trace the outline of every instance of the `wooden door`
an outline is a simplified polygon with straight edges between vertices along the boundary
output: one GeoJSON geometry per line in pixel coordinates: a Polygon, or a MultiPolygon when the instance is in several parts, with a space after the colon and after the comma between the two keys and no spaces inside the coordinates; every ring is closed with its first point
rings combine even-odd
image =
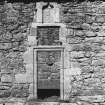
{"type": "Polygon", "coordinates": [[[38,80],[38,84],[36,85],[38,85],[38,89],[60,89],[60,73],[61,57],[61,52],[60,50],[56,51],[57,50],[53,51],[50,51],[51,50],[47,51],[38,51],[37,54],[37,75],[38,79],[36,80],[38,80]]]}

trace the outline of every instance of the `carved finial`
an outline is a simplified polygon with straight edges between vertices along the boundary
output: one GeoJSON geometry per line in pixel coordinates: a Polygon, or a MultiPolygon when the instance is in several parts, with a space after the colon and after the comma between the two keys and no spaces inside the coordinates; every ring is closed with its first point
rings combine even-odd
{"type": "Polygon", "coordinates": [[[53,5],[50,4],[50,2],[48,2],[47,5],[43,6],[43,9],[48,8],[54,8],[53,5]]]}
{"type": "Polygon", "coordinates": [[[9,1],[5,0],[4,3],[7,4],[7,2],[9,1]]]}

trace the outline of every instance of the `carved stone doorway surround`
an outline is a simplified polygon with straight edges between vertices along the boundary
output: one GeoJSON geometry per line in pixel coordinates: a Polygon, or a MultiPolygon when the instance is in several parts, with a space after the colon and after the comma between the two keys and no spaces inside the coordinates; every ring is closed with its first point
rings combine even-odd
{"type": "Polygon", "coordinates": [[[37,28],[40,26],[44,26],[42,27],[47,26],[58,26],[59,28],[59,41],[63,42],[62,43],[62,45],[60,46],[37,46],[37,40],[35,41],[36,43],[34,47],[33,45],[33,59],[34,57],[33,62],[33,97],[36,98],[37,98],[37,70],[36,66],[37,64],[35,60],[35,54],[38,50],[42,50],[42,48],[46,50],[56,50],[58,47],[59,51],[60,49],[62,53],[62,60],[63,64],[62,62],[63,66],[62,64],[63,69],[62,67],[60,78],[61,76],[60,83],[61,83],[60,85],[61,89],[60,90],[61,94],[60,92],[61,96],[61,100],[65,100],[69,99],[70,84],[69,77],[69,73],[70,69],[69,68],[70,64],[69,53],[66,41],[66,36],[67,32],[66,25],[65,25],[62,23],[34,23],[33,21],[32,26],[32,27],[35,31],[34,37],[37,37],[37,28]]]}
{"type": "Polygon", "coordinates": [[[58,49],[60,50],[62,54],[61,59],[62,59],[61,62],[62,66],[61,64],[60,79],[60,96],[61,100],[68,100],[70,95],[71,87],[70,82],[71,84],[70,76],[72,73],[70,71],[70,53],[69,55],[70,45],[69,47],[66,40],[67,30],[66,25],[64,23],[60,23],[59,15],[59,6],[56,5],[58,4],[51,3],[56,6],[54,8],[56,9],[53,11],[58,11],[56,14],[55,19],[54,17],[54,22],[52,23],[46,23],[48,22],[42,23],[42,9],[43,3],[39,2],[41,3],[37,3],[37,16],[36,20],[34,20],[31,26],[31,28],[34,32],[31,35],[33,41],[34,39],[35,44],[29,49],[33,49],[33,87],[32,91],[33,89],[33,95],[31,95],[35,98],[37,98],[37,68],[36,55],[37,51],[42,50],[58,50],[58,49]],[[37,46],[37,28],[41,26],[42,27],[51,26],[55,26],[59,27],[59,41],[62,42],[62,45],[56,46],[37,46]]]}

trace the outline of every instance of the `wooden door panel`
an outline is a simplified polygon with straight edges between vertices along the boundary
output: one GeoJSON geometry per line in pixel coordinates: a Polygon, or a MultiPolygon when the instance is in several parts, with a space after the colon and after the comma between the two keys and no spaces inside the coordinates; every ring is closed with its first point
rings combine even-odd
{"type": "Polygon", "coordinates": [[[38,51],[37,54],[37,65],[38,81],[38,90],[39,88],[42,89],[48,89],[46,88],[50,89],[54,89],[57,88],[57,89],[59,88],[60,90],[60,73],[61,57],[61,51],[56,51],[57,50],[53,51],[38,51]],[[47,83],[47,87],[46,85],[47,83]]]}

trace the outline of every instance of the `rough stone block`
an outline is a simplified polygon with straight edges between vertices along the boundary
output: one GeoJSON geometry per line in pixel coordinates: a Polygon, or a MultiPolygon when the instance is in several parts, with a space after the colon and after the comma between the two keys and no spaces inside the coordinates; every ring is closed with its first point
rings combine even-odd
{"type": "Polygon", "coordinates": [[[72,38],[68,38],[67,41],[68,44],[77,44],[82,42],[82,38],[78,37],[74,37],[72,38]]]}
{"type": "Polygon", "coordinates": [[[89,66],[85,66],[80,69],[82,69],[82,73],[89,73],[93,72],[93,67],[89,66]]]}
{"type": "MultiPolygon", "coordinates": [[[[105,78],[102,78],[101,81],[102,83],[105,83],[105,78]]],[[[105,84],[104,84],[104,85],[105,85],[105,84]]]]}
{"type": "Polygon", "coordinates": [[[97,16],[95,20],[97,21],[95,22],[104,23],[105,21],[104,16],[97,16]]]}
{"type": "Polygon", "coordinates": [[[87,15],[86,18],[86,23],[90,24],[94,22],[95,20],[96,19],[91,16],[87,15]]]}
{"type": "Polygon", "coordinates": [[[0,98],[6,98],[10,97],[11,93],[11,92],[7,90],[4,90],[0,91],[0,98]]]}
{"type": "Polygon", "coordinates": [[[102,71],[103,70],[102,66],[98,66],[94,67],[94,72],[98,72],[98,73],[102,71]]]}
{"type": "Polygon", "coordinates": [[[91,74],[89,73],[87,74],[82,74],[82,78],[85,79],[91,78],[91,74]]]}
{"type": "Polygon", "coordinates": [[[105,96],[97,95],[93,96],[81,96],[78,98],[84,101],[93,102],[99,103],[97,102],[104,102],[105,96]]]}
{"type": "Polygon", "coordinates": [[[73,29],[67,29],[67,34],[69,35],[73,35],[73,29]]]}
{"type": "Polygon", "coordinates": [[[100,83],[100,79],[98,78],[88,78],[83,81],[87,83],[90,85],[91,84],[100,83]]]}
{"type": "Polygon", "coordinates": [[[101,26],[100,28],[99,26],[97,23],[93,23],[91,26],[92,31],[95,32],[99,32],[101,30],[101,26]]]}
{"type": "Polygon", "coordinates": [[[72,52],[71,53],[71,57],[76,59],[83,58],[84,58],[84,52],[83,51],[79,51],[79,52],[74,51],[72,52]]]}
{"type": "Polygon", "coordinates": [[[83,51],[83,44],[75,44],[70,46],[72,47],[71,50],[74,51],[83,51]]]}
{"type": "Polygon", "coordinates": [[[80,36],[80,37],[84,36],[84,32],[81,30],[76,30],[75,33],[76,36],[80,36]]]}
{"type": "Polygon", "coordinates": [[[10,103],[5,103],[5,105],[24,105],[24,102],[8,102],[10,103]]]}
{"type": "Polygon", "coordinates": [[[79,105],[76,103],[60,103],[60,105],[79,105]]]}
{"type": "Polygon", "coordinates": [[[29,95],[29,94],[28,90],[23,87],[19,88],[21,89],[18,88],[14,89],[16,88],[12,89],[12,97],[21,98],[28,97],[29,95]]]}
{"type": "Polygon", "coordinates": [[[91,28],[91,26],[89,24],[85,23],[84,22],[81,26],[82,29],[86,30],[90,30],[91,28]]]}
{"type": "Polygon", "coordinates": [[[19,73],[21,74],[17,74],[16,73],[15,78],[16,83],[27,83],[28,81],[27,75],[25,74],[23,74],[19,73]]]}
{"type": "Polygon", "coordinates": [[[102,45],[101,47],[105,52],[105,45],[102,45]]]}
{"type": "Polygon", "coordinates": [[[18,34],[13,34],[13,39],[18,41],[24,39],[24,34],[23,34],[19,32],[18,34]]]}
{"type": "Polygon", "coordinates": [[[91,65],[91,59],[88,59],[84,61],[80,62],[82,60],[80,59],[77,61],[79,62],[81,66],[86,66],[91,65]]]}
{"type": "Polygon", "coordinates": [[[92,65],[96,67],[98,66],[102,66],[105,65],[105,61],[103,60],[92,60],[92,65]]]}
{"type": "Polygon", "coordinates": [[[104,38],[103,40],[103,37],[88,37],[90,38],[85,38],[85,41],[89,43],[98,43],[103,42],[104,38]]]}
{"type": "Polygon", "coordinates": [[[96,57],[104,58],[105,56],[105,55],[104,51],[99,50],[101,51],[99,52],[98,50],[98,54],[97,52],[96,57]]]}
{"type": "Polygon", "coordinates": [[[11,47],[11,43],[0,43],[0,48],[1,50],[10,49],[11,47]]]}
{"type": "Polygon", "coordinates": [[[100,32],[96,32],[96,35],[100,37],[105,37],[105,32],[103,31],[98,31],[100,32]]]}
{"type": "Polygon", "coordinates": [[[87,37],[95,37],[97,35],[92,31],[88,31],[85,33],[87,37]]]}
{"type": "Polygon", "coordinates": [[[19,42],[13,42],[12,45],[13,48],[17,48],[19,46],[19,42]]]}
{"type": "Polygon", "coordinates": [[[5,86],[1,85],[0,88],[0,90],[6,90],[10,89],[10,86],[5,86]]]}
{"type": "Polygon", "coordinates": [[[12,82],[13,80],[12,81],[12,76],[8,75],[7,76],[6,74],[2,76],[1,79],[2,82],[12,82]]]}

